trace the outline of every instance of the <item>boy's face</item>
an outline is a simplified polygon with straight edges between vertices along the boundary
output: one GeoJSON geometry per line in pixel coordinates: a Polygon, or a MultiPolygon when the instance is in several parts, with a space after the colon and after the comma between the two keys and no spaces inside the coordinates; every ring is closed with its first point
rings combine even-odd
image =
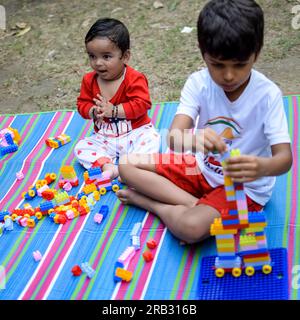
{"type": "Polygon", "coordinates": [[[203,57],[206,64],[208,68],[210,74],[215,83],[221,87],[225,92],[229,96],[233,96],[242,93],[248,83],[252,67],[256,60],[256,55],[252,54],[246,61],[228,60],[222,60],[213,57],[206,53],[205,53],[203,57]]]}
{"type": "Polygon", "coordinates": [[[90,62],[91,67],[96,71],[99,77],[103,80],[110,81],[118,79],[123,75],[125,64],[129,61],[130,53],[128,49],[123,55],[121,51],[112,41],[107,38],[95,38],[86,44],[86,50],[88,54],[90,62]]]}

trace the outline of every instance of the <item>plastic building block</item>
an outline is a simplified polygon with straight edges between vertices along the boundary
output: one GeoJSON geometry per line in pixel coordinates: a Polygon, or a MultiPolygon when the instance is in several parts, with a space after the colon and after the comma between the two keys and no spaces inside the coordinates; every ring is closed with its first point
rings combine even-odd
{"type": "Polygon", "coordinates": [[[62,188],[67,191],[71,190],[72,187],[74,187],[78,186],[79,182],[75,171],[73,167],[71,166],[65,166],[61,167],[60,171],[63,178],[59,180],[59,187],[62,188]]]}
{"type": "Polygon", "coordinates": [[[136,222],[138,223],[135,223],[133,228],[130,234],[131,238],[133,236],[140,236],[142,229],[142,223],[140,222],[136,222]]]}
{"type": "Polygon", "coordinates": [[[47,189],[41,193],[42,198],[44,198],[46,200],[50,200],[54,199],[56,191],[55,190],[47,189]]]}
{"type": "Polygon", "coordinates": [[[81,267],[82,271],[86,273],[89,278],[92,278],[94,276],[95,272],[95,270],[90,266],[88,262],[85,262],[81,264],[81,267]]]}
{"type": "Polygon", "coordinates": [[[153,239],[149,239],[146,244],[149,249],[153,249],[157,247],[157,242],[153,239]]]}
{"type": "Polygon", "coordinates": [[[33,257],[36,262],[41,260],[42,258],[42,254],[40,253],[41,252],[37,250],[33,252],[33,257]]]}
{"type": "Polygon", "coordinates": [[[72,188],[72,184],[70,182],[66,182],[63,186],[63,189],[66,191],[70,191],[72,188]]]}
{"type": "Polygon", "coordinates": [[[24,175],[22,171],[20,171],[16,173],[16,176],[17,180],[22,180],[24,177],[24,175]]]}
{"type": "Polygon", "coordinates": [[[28,218],[27,222],[27,226],[31,228],[35,227],[36,223],[37,225],[38,219],[36,216],[31,216],[33,217],[28,218]]]}
{"type": "Polygon", "coordinates": [[[17,130],[10,127],[3,129],[0,132],[0,155],[3,156],[6,154],[14,152],[18,150],[18,145],[20,141],[21,138],[17,130]]]}
{"type": "Polygon", "coordinates": [[[79,265],[75,265],[71,270],[71,272],[72,272],[74,276],[80,276],[82,273],[82,271],[79,265]]]}
{"type": "Polygon", "coordinates": [[[1,213],[0,211],[0,222],[4,221],[4,217],[11,214],[9,213],[11,212],[6,211],[2,211],[1,213]]]}
{"type": "Polygon", "coordinates": [[[5,222],[4,221],[4,226],[5,230],[10,231],[14,230],[13,229],[13,222],[11,217],[9,216],[5,216],[4,220],[5,222]]]}
{"type": "Polygon", "coordinates": [[[48,185],[49,185],[54,181],[55,181],[57,177],[55,173],[46,173],[45,177],[44,179],[46,180],[48,185]]]}
{"type": "Polygon", "coordinates": [[[135,254],[136,252],[135,247],[131,246],[129,248],[128,246],[118,259],[117,261],[123,264],[124,265],[128,264],[135,254]]]}
{"type": "Polygon", "coordinates": [[[154,257],[153,256],[152,252],[151,252],[147,250],[146,250],[142,255],[145,261],[148,262],[152,261],[154,257]]]}
{"type": "Polygon", "coordinates": [[[132,275],[133,275],[131,271],[127,270],[117,267],[115,272],[115,276],[118,278],[122,278],[121,279],[127,282],[131,281],[132,277],[132,275]]]}
{"type": "Polygon", "coordinates": [[[94,221],[97,223],[101,223],[106,217],[108,215],[109,207],[106,205],[102,205],[100,208],[99,213],[96,213],[94,217],[94,221]]]}
{"type": "Polygon", "coordinates": [[[70,142],[71,140],[70,136],[69,136],[65,134],[61,134],[59,135],[54,137],[50,137],[45,141],[46,145],[52,148],[58,148],[70,142]]]}
{"type": "Polygon", "coordinates": [[[48,211],[49,209],[53,209],[55,206],[53,202],[54,201],[45,201],[45,202],[40,204],[40,211],[48,211]]]}
{"type": "Polygon", "coordinates": [[[140,237],[138,236],[132,236],[131,238],[132,246],[136,249],[134,250],[139,250],[140,248],[140,237]]]}
{"type": "Polygon", "coordinates": [[[198,299],[203,300],[289,300],[288,287],[288,271],[287,250],[284,248],[269,249],[271,257],[273,270],[270,274],[266,275],[261,272],[257,272],[250,277],[243,273],[240,277],[236,278],[232,277],[231,274],[225,274],[222,278],[217,278],[212,267],[217,256],[204,257],[202,260],[200,275],[198,299]]]}

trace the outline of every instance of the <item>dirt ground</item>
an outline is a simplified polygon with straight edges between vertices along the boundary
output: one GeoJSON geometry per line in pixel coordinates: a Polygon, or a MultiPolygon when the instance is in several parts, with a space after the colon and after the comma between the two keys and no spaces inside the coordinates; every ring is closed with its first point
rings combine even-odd
{"type": "MultiPolygon", "coordinates": [[[[148,76],[152,100],[156,102],[179,100],[180,91],[188,75],[203,65],[196,39],[196,22],[199,11],[206,1],[200,0],[161,0],[157,9],[152,1],[102,0],[55,0],[51,1],[37,0],[5,0],[0,2],[6,9],[7,30],[0,32],[0,113],[4,114],[76,108],[76,100],[83,74],[90,70],[83,40],[87,31],[97,18],[107,16],[119,19],[125,23],[130,31],[132,44],[132,56],[130,64],[148,76]],[[180,33],[184,27],[194,27],[190,33],[180,33]]],[[[293,18],[292,7],[299,3],[295,0],[259,0],[265,12],[266,24],[265,47],[255,68],[263,72],[280,86],[284,94],[293,93],[300,93],[299,75],[300,71],[300,30],[293,30],[291,23],[293,18]]]]}

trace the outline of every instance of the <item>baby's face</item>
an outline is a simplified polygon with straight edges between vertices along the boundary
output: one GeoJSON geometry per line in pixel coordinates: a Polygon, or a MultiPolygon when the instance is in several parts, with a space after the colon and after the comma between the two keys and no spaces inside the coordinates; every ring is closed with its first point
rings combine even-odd
{"type": "Polygon", "coordinates": [[[119,79],[123,74],[125,66],[129,59],[129,52],[125,52],[123,56],[121,51],[112,41],[105,37],[106,38],[95,38],[91,41],[86,44],[86,50],[88,54],[90,62],[91,67],[96,71],[99,77],[103,80],[110,81],[119,79]]]}
{"type": "Polygon", "coordinates": [[[204,55],[204,59],[207,65],[210,74],[215,83],[221,87],[226,93],[233,93],[236,91],[241,89],[247,82],[250,76],[253,65],[256,59],[255,53],[251,55],[248,60],[244,61],[232,60],[221,60],[213,57],[206,53],[204,55]]]}

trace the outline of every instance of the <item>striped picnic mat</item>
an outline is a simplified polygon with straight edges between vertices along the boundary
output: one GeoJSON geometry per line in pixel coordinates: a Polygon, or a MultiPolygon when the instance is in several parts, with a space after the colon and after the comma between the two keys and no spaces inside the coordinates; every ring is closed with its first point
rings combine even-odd
{"type": "MultiPolygon", "coordinates": [[[[45,217],[33,228],[24,228],[14,224],[14,231],[5,231],[0,239],[0,269],[5,276],[0,285],[0,300],[14,300],[18,299],[83,300],[115,299],[120,300],[143,299],[197,299],[201,258],[207,256],[216,254],[214,239],[209,239],[200,244],[182,246],[176,238],[172,236],[157,217],[138,208],[122,205],[113,192],[109,192],[96,204],[92,213],[71,220],[63,225],[57,225],[45,217]],[[115,261],[130,243],[130,232],[136,222],[142,222],[141,248],[131,261],[128,267],[134,274],[131,282],[114,283],[113,272],[115,261]],[[85,274],[75,278],[71,272],[72,266],[88,261],[95,270],[95,275],[90,280],[85,274]],[[155,259],[147,264],[141,255],[146,248],[146,241],[153,237],[159,244],[153,251],[155,259]],[[94,213],[104,204],[109,205],[109,214],[103,223],[99,225],[93,221],[94,213]],[[37,249],[44,255],[41,261],[35,262],[32,255],[37,249]]],[[[75,160],[73,154],[74,145],[81,138],[92,133],[92,125],[73,111],[59,111],[35,114],[5,115],[0,116],[0,130],[9,126],[18,130],[23,140],[17,152],[6,155],[0,159],[0,211],[23,207],[22,192],[50,172],[58,173],[62,165],[73,165],[80,180],[80,186],[71,190],[70,194],[76,194],[83,183],[83,170],[75,160]],[[52,149],[46,146],[45,139],[63,133],[71,136],[72,141],[58,149],[52,149]],[[16,180],[16,173],[22,170],[26,177],[20,181],[16,180]]],[[[300,275],[300,259],[298,246],[300,238],[299,210],[297,198],[299,182],[298,169],[299,135],[298,128],[299,118],[298,109],[300,96],[284,96],[285,109],[288,119],[294,157],[293,168],[289,173],[278,178],[274,193],[266,209],[268,221],[267,233],[269,248],[284,247],[288,248],[289,276],[290,274],[289,289],[291,299],[299,299],[297,271],[300,275]]],[[[161,129],[170,127],[178,102],[166,102],[153,105],[150,114],[156,127],[161,129]]],[[[29,203],[34,207],[39,205],[41,199],[37,197],[29,203]]],[[[53,185],[58,190],[58,181],[53,185]]]]}

